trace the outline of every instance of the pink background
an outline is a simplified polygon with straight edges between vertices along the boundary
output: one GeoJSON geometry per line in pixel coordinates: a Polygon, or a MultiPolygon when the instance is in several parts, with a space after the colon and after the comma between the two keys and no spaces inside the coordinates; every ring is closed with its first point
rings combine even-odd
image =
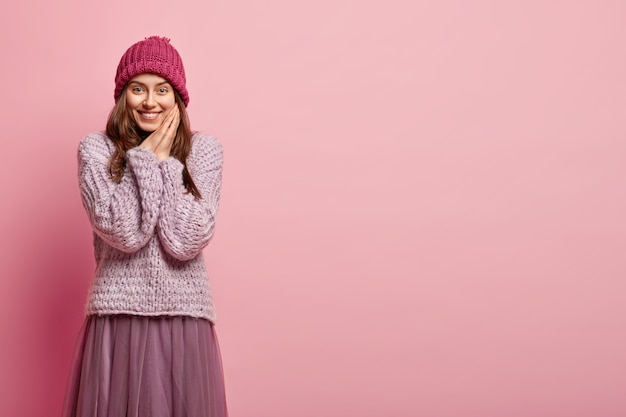
{"type": "Polygon", "coordinates": [[[112,103],[114,68],[128,45],[152,34],[168,35],[183,57],[187,68],[192,127],[217,134],[225,148],[224,190],[216,237],[206,252],[219,315],[219,327],[231,417],[408,416],[445,417],[626,416],[626,162],[626,3],[619,1],[359,1],[355,0],[172,2],[38,0],[5,6],[0,18],[2,115],[0,294],[0,409],[3,416],[58,416],[93,263],[90,230],[78,196],[75,153],[78,141],[87,133],[102,128],[112,103]]]}

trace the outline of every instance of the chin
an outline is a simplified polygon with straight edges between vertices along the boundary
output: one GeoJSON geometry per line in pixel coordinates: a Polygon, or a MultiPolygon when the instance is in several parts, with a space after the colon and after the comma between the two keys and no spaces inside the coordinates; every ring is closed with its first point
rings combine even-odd
{"type": "Polygon", "coordinates": [[[138,120],[138,118],[135,118],[134,121],[137,128],[144,132],[148,132],[151,133],[157,130],[159,125],[159,123],[146,123],[143,121],[138,120]]]}
{"type": "Polygon", "coordinates": [[[140,125],[137,127],[143,131],[148,133],[152,133],[158,129],[156,127],[148,126],[144,126],[140,125]]]}

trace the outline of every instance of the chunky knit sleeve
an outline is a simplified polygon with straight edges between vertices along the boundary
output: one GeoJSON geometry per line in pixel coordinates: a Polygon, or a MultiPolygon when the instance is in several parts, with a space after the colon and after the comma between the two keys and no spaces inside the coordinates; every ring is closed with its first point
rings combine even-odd
{"type": "Polygon", "coordinates": [[[130,149],[127,153],[127,164],[121,183],[114,182],[109,176],[109,163],[113,148],[108,138],[101,134],[91,134],[81,141],[78,152],[79,172],[79,183],[83,204],[89,216],[94,232],[110,245],[122,251],[132,253],[143,247],[154,234],[158,218],[163,183],[156,156],[148,150],[141,148],[130,149]]]}
{"type": "Polygon", "coordinates": [[[186,192],[182,178],[183,164],[174,158],[169,158],[160,163],[164,186],[163,193],[163,200],[157,230],[158,235],[165,250],[174,257],[181,260],[193,259],[209,242],[213,234],[216,214],[218,208],[221,188],[222,166],[222,147],[216,138],[208,135],[195,134],[191,151],[187,159],[187,167],[194,182],[201,194],[201,198],[197,199],[191,194],[186,192]]]}

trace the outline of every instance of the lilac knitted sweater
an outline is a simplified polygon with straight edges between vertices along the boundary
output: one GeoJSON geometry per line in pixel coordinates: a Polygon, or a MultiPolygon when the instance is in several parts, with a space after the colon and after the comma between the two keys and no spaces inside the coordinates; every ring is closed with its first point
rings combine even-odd
{"type": "Polygon", "coordinates": [[[215,313],[202,251],[213,235],[215,219],[220,197],[222,166],[222,149],[218,140],[209,135],[197,133],[193,135],[192,148],[187,160],[188,170],[202,196],[199,200],[185,190],[182,179],[183,163],[172,157],[159,162],[153,152],[139,147],[128,150],[124,175],[120,183],[112,182],[109,173],[109,161],[115,149],[110,139],[102,133],[93,133],[82,140],[78,148],[79,182],[83,203],[93,228],[96,271],[90,288],[86,310],[87,314],[127,314],[148,316],[169,315],[181,315],[215,320],[215,313]]]}

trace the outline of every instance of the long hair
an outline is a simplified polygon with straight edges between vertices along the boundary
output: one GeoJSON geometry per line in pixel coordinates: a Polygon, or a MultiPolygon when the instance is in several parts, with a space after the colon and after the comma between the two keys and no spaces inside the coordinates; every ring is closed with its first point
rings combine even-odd
{"type": "MultiPolygon", "coordinates": [[[[115,147],[115,151],[111,157],[109,165],[109,170],[112,180],[119,183],[123,177],[126,166],[126,152],[140,144],[142,140],[141,131],[131,116],[126,101],[126,88],[124,88],[114,107],[110,112],[106,127],[106,134],[112,141],[115,147]]],[[[191,149],[192,134],[188,116],[184,103],[178,92],[174,90],[176,103],[180,110],[180,121],[172,145],[170,155],[180,161],[183,165],[183,183],[188,193],[192,194],[195,198],[200,199],[201,195],[188,171],[186,161],[191,149]]]]}

